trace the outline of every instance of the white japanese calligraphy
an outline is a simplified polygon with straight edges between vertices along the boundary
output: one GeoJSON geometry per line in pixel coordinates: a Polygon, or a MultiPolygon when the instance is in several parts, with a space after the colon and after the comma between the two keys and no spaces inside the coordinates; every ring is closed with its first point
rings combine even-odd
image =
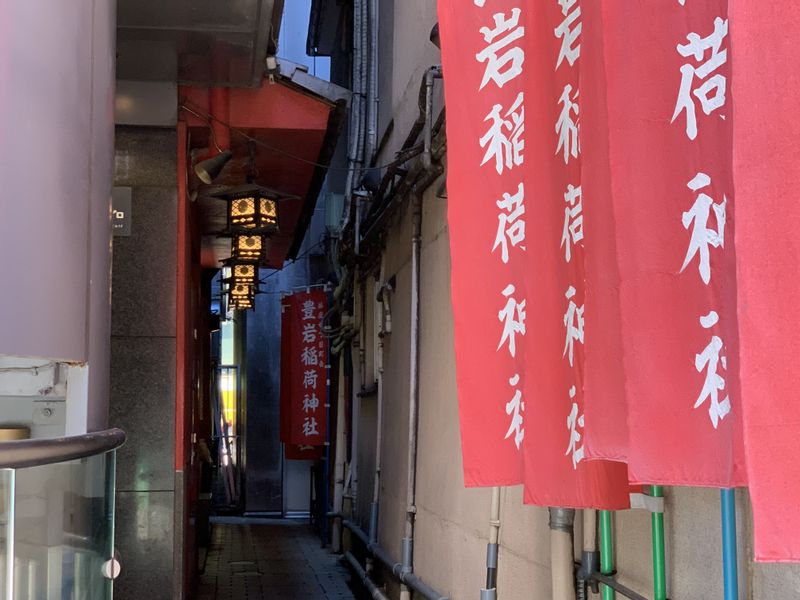
{"type": "MultiPolygon", "coordinates": [[[[572,455],[572,459],[573,469],[577,470],[577,465],[584,457],[584,448],[578,445],[582,438],[582,434],[578,431],[578,427],[584,428],[584,415],[579,415],[579,408],[577,403],[573,401],[570,412],[567,418],[567,428],[570,433],[568,448],[564,456],[572,455]]],[[[573,385],[569,391],[570,398],[574,399],[576,395],[576,389],[573,385]]]]}
{"type": "Polygon", "coordinates": [[[303,388],[316,388],[317,384],[318,374],[316,370],[304,370],[303,388]]]}
{"type": "Polygon", "coordinates": [[[497,86],[501,88],[507,83],[522,73],[522,67],[525,57],[524,50],[517,45],[508,47],[524,36],[525,28],[519,25],[519,18],[522,11],[518,8],[513,8],[509,17],[500,12],[494,15],[495,28],[483,27],[479,30],[488,46],[476,55],[476,59],[481,63],[486,62],[485,73],[478,89],[483,89],[489,80],[493,80],[497,86]]]}
{"type": "Polygon", "coordinates": [[[320,402],[315,393],[312,392],[310,396],[307,393],[304,397],[303,404],[303,411],[306,413],[311,412],[315,412],[319,406],[320,402]]]}
{"type": "Polygon", "coordinates": [[[513,284],[509,284],[502,292],[503,296],[507,299],[505,306],[498,313],[498,318],[503,325],[503,329],[502,336],[497,348],[497,352],[506,343],[508,343],[508,349],[511,356],[515,358],[516,346],[515,342],[517,333],[525,336],[525,321],[526,315],[525,311],[526,299],[519,302],[512,296],[515,292],[515,288],[513,284]]]}
{"type": "Polygon", "coordinates": [[[303,329],[302,334],[304,343],[312,343],[316,341],[317,337],[316,331],[316,327],[313,323],[303,324],[303,329]]]}
{"type": "MultiPolygon", "coordinates": [[[[709,246],[724,248],[724,238],[726,218],[726,208],[727,198],[723,195],[722,203],[714,203],[711,197],[704,193],[699,193],[691,209],[683,213],[682,218],[683,227],[688,230],[692,227],[690,242],[681,270],[683,272],[695,255],[699,255],[699,263],[698,268],[702,281],[706,284],[710,283],[711,275],[709,246]],[[713,208],[717,229],[713,230],[708,227],[711,207],[713,208]]],[[[711,178],[704,173],[700,172],[686,185],[691,191],[696,192],[711,184],[711,178]]]]}
{"type": "MultiPolygon", "coordinates": [[[[503,193],[503,199],[496,202],[497,206],[502,211],[498,213],[498,226],[496,236],[492,251],[501,248],[501,258],[504,263],[508,263],[509,255],[509,245],[516,247],[525,241],[525,220],[521,217],[525,214],[524,197],[524,184],[520,183],[517,191],[514,195],[503,193]]],[[[525,246],[520,246],[521,250],[525,250],[525,246]]]]}
{"type": "Polygon", "coordinates": [[[704,38],[693,32],[687,35],[688,44],[678,44],[677,49],[682,56],[687,58],[691,56],[699,63],[704,57],[708,50],[711,54],[705,62],[696,67],[688,63],[681,66],[680,71],[682,76],[677,101],[671,123],[675,121],[682,112],[686,111],[686,133],[689,139],[694,140],[697,136],[697,123],[695,103],[691,96],[694,95],[699,101],[703,112],[707,115],[723,106],[726,100],[726,77],[721,73],[714,72],[727,62],[727,49],[720,49],[728,32],[728,21],[717,17],[714,22],[714,32],[704,38]],[[703,82],[694,90],[695,77],[703,82]]]}
{"type": "Polygon", "coordinates": [[[302,310],[302,320],[310,320],[314,318],[314,314],[315,308],[313,300],[307,300],[303,302],[302,310]]]}
{"type": "Polygon", "coordinates": [[[485,135],[479,139],[480,146],[486,150],[481,166],[494,159],[497,173],[502,174],[504,169],[510,169],[523,164],[524,158],[522,153],[524,149],[524,140],[522,136],[524,132],[524,93],[520,92],[510,109],[501,116],[503,107],[499,104],[495,104],[490,112],[484,120],[490,122],[489,128],[485,135]]]}
{"type": "Polygon", "coordinates": [[[575,288],[571,285],[564,296],[569,300],[567,311],[564,316],[563,321],[566,331],[566,336],[564,349],[562,357],[567,356],[571,367],[573,365],[574,345],[575,341],[584,344],[584,305],[578,306],[573,299],[576,294],[575,288]]]}
{"type": "Polygon", "coordinates": [[[318,365],[318,356],[317,349],[313,347],[304,347],[301,352],[301,361],[303,365],[308,366],[313,366],[318,365]]]}
{"type": "Polygon", "coordinates": [[[564,195],[564,200],[566,204],[563,228],[561,242],[561,247],[565,249],[565,257],[568,264],[571,260],[571,247],[583,240],[583,233],[582,198],[581,186],[576,187],[568,183],[567,190],[564,195]]]}
{"type": "MultiPolygon", "coordinates": [[[[723,345],[721,338],[714,334],[703,352],[695,355],[695,367],[699,374],[705,369],[707,369],[702,390],[694,405],[695,409],[704,404],[707,399],[710,401],[708,411],[713,427],[717,429],[719,422],[731,411],[731,405],[728,395],[721,402],[718,397],[725,387],[725,379],[716,372],[719,364],[726,371],[726,358],[720,355],[723,345]]],[[[715,311],[711,311],[708,315],[700,318],[700,323],[704,329],[709,329],[718,323],[719,317],[715,311]]]]}
{"type": "Polygon", "coordinates": [[[514,389],[514,395],[510,401],[506,404],[505,411],[507,415],[512,416],[511,423],[504,439],[508,439],[513,433],[515,446],[519,449],[524,438],[523,415],[525,404],[522,398],[522,392],[517,388],[520,378],[517,373],[509,379],[509,383],[514,389]]]}
{"type": "Polygon", "coordinates": [[[317,422],[315,417],[311,416],[312,417],[305,417],[303,424],[303,432],[304,436],[309,437],[313,435],[319,435],[319,432],[317,428],[317,422]]]}
{"type": "Polygon", "coordinates": [[[581,9],[578,5],[570,14],[570,10],[579,0],[557,0],[560,6],[563,14],[566,18],[554,31],[556,37],[561,38],[562,42],[556,66],[557,70],[565,58],[572,67],[580,55],[580,45],[577,41],[582,29],[582,23],[577,21],[581,14],[581,9]]]}
{"type": "Polygon", "coordinates": [[[577,102],[579,92],[576,90],[573,97],[572,93],[573,88],[571,84],[567,84],[564,89],[559,101],[563,105],[555,127],[558,139],[556,154],[563,151],[564,163],[568,164],[570,156],[577,159],[579,151],[579,127],[577,123],[579,112],[579,106],[577,102]],[[573,111],[576,116],[574,121],[572,115],[573,111]]]}

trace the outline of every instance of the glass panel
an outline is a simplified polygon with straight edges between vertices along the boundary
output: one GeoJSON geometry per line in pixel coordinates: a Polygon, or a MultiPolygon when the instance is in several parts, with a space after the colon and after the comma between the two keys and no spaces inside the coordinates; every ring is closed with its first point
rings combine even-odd
{"type": "Polygon", "coordinates": [[[17,470],[14,488],[14,574],[13,591],[5,596],[7,600],[104,600],[112,598],[112,581],[103,576],[103,566],[113,555],[114,517],[114,479],[115,457],[114,452],[68,462],[17,470]]]}
{"type": "Polygon", "coordinates": [[[12,469],[0,469],[0,598],[6,598],[8,589],[11,582],[8,576],[9,569],[13,564],[13,493],[15,473],[12,469]],[[9,548],[11,544],[11,558],[9,558],[9,548]]]}

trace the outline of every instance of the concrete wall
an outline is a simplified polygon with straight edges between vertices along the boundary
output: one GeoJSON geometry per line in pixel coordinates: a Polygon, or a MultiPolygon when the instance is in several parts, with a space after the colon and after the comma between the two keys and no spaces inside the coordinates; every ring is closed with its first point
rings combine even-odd
{"type": "MultiPolygon", "coordinates": [[[[446,211],[447,201],[458,202],[458,198],[437,199],[438,181],[424,194],[421,276],[420,397],[415,570],[425,581],[454,600],[475,599],[484,583],[490,497],[490,490],[466,489],[463,482],[453,346],[449,245],[446,211]]],[[[391,298],[393,333],[385,340],[384,402],[379,543],[399,560],[404,524],[407,463],[411,218],[409,210],[388,228],[385,253],[386,277],[396,276],[396,286],[391,298]]],[[[667,488],[665,495],[668,592],[670,598],[722,598],[721,545],[718,491],[692,488],[667,488]]],[[[382,3],[382,25],[393,29],[381,32],[382,103],[392,107],[391,115],[381,117],[383,129],[393,120],[394,128],[379,162],[385,162],[403,141],[416,115],[416,94],[424,69],[439,60],[437,51],[426,39],[436,19],[434,0],[407,0],[382,3]],[[393,64],[382,62],[389,56],[393,64]]],[[[550,597],[549,534],[547,509],[522,505],[521,487],[502,489],[498,595],[505,600],[542,599],[550,597]]],[[[737,493],[741,599],[778,600],[800,598],[800,568],[787,565],[757,565],[752,562],[752,523],[746,491],[737,493]]],[[[652,595],[652,577],[649,512],[628,511],[615,514],[617,559],[620,580],[647,596],[652,595]]],[[[376,427],[375,398],[362,400],[359,439],[357,518],[366,529],[373,480],[376,427]]],[[[398,598],[398,587],[390,577],[386,579],[391,597],[398,598]]],[[[374,297],[370,283],[366,296],[369,305],[374,297]]]]}
{"type": "Polygon", "coordinates": [[[173,507],[175,495],[175,449],[176,284],[177,217],[176,136],[174,129],[120,127],[117,131],[115,185],[132,187],[131,236],[114,238],[113,259],[113,290],[111,354],[111,422],[126,431],[129,439],[118,454],[117,475],[117,547],[120,551],[123,570],[115,586],[115,597],[121,600],[136,599],[167,600],[172,598],[173,564],[173,507]]]}

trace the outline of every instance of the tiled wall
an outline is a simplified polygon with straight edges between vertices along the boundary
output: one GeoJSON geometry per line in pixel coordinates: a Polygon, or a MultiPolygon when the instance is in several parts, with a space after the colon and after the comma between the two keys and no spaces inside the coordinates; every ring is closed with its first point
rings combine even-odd
{"type": "Polygon", "coordinates": [[[174,443],[176,322],[175,315],[177,208],[175,129],[120,128],[116,131],[115,185],[132,187],[131,237],[115,237],[113,247],[111,387],[110,424],[126,430],[129,440],[118,453],[116,546],[121,555],[122,573],[115,584],[115,599],[167,600],[173,598],[173,553],[175,478],[174,443]]]}

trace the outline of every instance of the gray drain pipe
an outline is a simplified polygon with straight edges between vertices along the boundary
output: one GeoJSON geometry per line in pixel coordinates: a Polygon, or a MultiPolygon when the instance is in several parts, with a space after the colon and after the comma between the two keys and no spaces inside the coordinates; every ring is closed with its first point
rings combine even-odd
{"type": "Polygon", "coordinates": [[[375,600],[389,600],[387,596],[379,589],[371,579],[365,570],[354,556],[349,551],[345,553],[345,557],[351,567],[359,577],[359,579],[364,585],[370,593],[372,598],[375,600]]]}
{"type": "Polygon", "coordinates": [[[549,524],[550,529],[552,594],[553,600],[576,600],[573,571],[574,566],[573,543],[573,529],[575,513],[574,509],[550,507],[549,512],[550,517],[549,524]]]}
{"type": "Polygon", "coordinates": [[[370,542],[369,537],[358,525],[349,520],[344,520],[343,525],[346,529],[350,530],[364,545],[369,554],[376,558],[404,585],[418,593],[427,600],[450,600],[448,596],[443,595],[436,591],[414,574],[407,571],[402,563],[393,560],[387,552],[376,543],[370,542]]]}
{"type": "Polygon", "coordinates": [[[492,491],[489,542],[487,546],[487,553],[486,564],[487,568],[486,587],[480,591],[480,600],[496,600],[497,596],[497,578],[499,547],[500,511],[500,487],[493,487],[492,491]]]}
{"type": "MultiPolygon", "coordinates": [[[[412,235],[410,335],[409,378],[409,412],[408,435],[407,476],[407,504],[405,530],[402,549],[403,571],[410,575],[413,571],[413,548],[416,507],[416,480],[418,437],[419,373],[419,330],[420,310],[419,306],[420,292],[419,285],[420,279],[421,227],[421,198],[419,194],[413,194],[412,215],[413,231],[412,235]]],[[[410,600],[410,595],[406,587],[401,586],[401,600],[410,600]]]]}

